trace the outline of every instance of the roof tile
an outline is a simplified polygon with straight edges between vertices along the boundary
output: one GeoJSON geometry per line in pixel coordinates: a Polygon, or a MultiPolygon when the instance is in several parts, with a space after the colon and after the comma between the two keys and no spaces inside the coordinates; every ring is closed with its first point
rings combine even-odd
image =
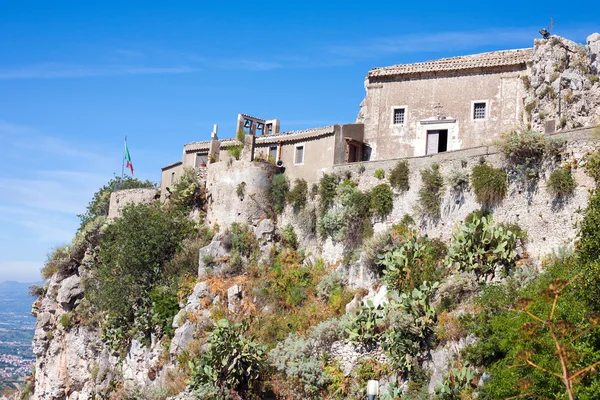
{"type": "Polygon", "coordinates": [[[375,68],[369,71],[368,76],[370,78],[407,75],[414,74],[436,72],[445,72],[505,66],[523,65],[530,60],[533,52],[531,48],[513,50],[497,51],[485,53],[434,60],[410,64],[400,64],[387,67],[375,68]]]}

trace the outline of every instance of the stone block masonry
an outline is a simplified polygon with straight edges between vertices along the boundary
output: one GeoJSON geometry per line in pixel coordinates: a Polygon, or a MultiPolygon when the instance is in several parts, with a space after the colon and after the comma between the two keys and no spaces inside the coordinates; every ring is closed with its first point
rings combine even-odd
{"type": "Polygon", "coordinates": [[[236,161],[227,162],[221,162],[208,165],[207,184],[208,200],[207,221],[209,225],[217,224],[223,227],[229,226],[233,222],[255,225],[262,219],[266,218],[271,205],[271,180],[280,170],[277,166],[262,162],[236,161]]]}
{"type": "Polygon", "coordinates": [[[122,214],[123,208],[129,204],[133,203],[138,204],[148,204],[159,198],[159,192],[157,189],[149,188],[137,188],[135,189],[128,189],[115,191],[111,193],[108,216],[109,219],[119,218],[122,214]]]}
{"type": "MultiPolygon", "coordinates": [[[[468,214],[482,207],[476,201],[472,189],[456,195],[449,186],[448,178],[454,169],[470,173],[472,168],[483,159],[496,167],[508,167],[504,155],[492,146],[482,146],[473,148],[407,159],[410,170],[410,190],[404,193],[399,191],[395,194],[393,211],[386,219],[375,223],[375,232],[382,231],[401,220],[407,214],[414,218],[421,232],[432,237],[439,237],[446,241],[451,237],[454,228],[462,222],[468,214]],[[441,209],[441,217],[437,222],[419,217],[419,197],[418,192],[422,185],[421,171],[433,163],[438,163],[445,182],[444,192],[441,209]]],[[[574,195],[563,204],[558,204],[554,196],[547,192],[547,179],[553,167],[549,166],[543,170],[537,186],[533,191],[522,190],[516,183],[511,183],[506,197],[501,204],[491,209],[496,222],[516,223],[528,233],[527,247],[530,255],[538,259],[563,246],[571,246],[574,242],[576,231],[576,224],[580,219],[580,215],[577,211],[585,207],[588,199],[588,190],[594,186],[593,180],[587,176],[581,167],[581,162],[586,153],[597,148],[598,133],[600,128],[587,128],[556,134],[551,137],[563,137],[568,140],[565,161],[576,167],[573,172],[577,185],[574,195]]],[[[333,172],[344,174],[350,172],[358,182],[360,190],[367,190],[387,180],[380,180],[373,176],[376,169],[384,169],[387,177],[399,160],[386,160],[334,166],[333,172]]]]}

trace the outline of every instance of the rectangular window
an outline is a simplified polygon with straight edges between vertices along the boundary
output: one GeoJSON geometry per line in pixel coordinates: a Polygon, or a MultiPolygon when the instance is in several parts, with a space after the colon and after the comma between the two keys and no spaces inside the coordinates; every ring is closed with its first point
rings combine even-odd
{"type": "Polygon", "coordinates": [[[405,109],[403,108],[396,108],[392,111],[394,112],[393,117],[393,124],[396,125],[403,125],[405,121],[405,109]]]}
{"type": "Polygon", "coordinates": [[[171,175],[171,181],[170,185],[173,185],[175,180],[175,172],[172,172],[171,175]]]}
{"type": "Polygon", "coordinates": [[[269,148],[269,160],[275,162],[277,161],[277,147],[275,146],[273,146],[269,148]]]}
{"type": "Polygon", "coordinates": [[[199,167],[206,166],[208,159],[208,154],[202,154],[198,153],[197,156],[196,163],[196,167],[199,167]]]}
{"type": "Polygon", "coordinates": [[[293,162],[297,165],[303,164],[304,160],[304,145],[300,145],[295,147],[295,162],[293,162]]]}
{"type": "Polygon", "coordinates": [[[474,103],[473,112],[473,119],[477,120],[480,119],[485,119],[486,117],[486,103],[484,102],[477,102],[479,103],[474,103]]]}

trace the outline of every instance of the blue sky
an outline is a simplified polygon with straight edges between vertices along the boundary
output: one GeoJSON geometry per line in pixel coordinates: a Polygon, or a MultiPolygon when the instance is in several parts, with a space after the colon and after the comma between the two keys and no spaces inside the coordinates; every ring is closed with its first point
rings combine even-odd
{"type": "Polygon", "coordinates": [[[493,50],[530,47],[539,29],[548,25],[550,14],[557,20],[554,32],[579,42],[600,28],[600,16],[587,7],[554,2],[375,2],[289,2],[119,1],[0,1],[0,280],[36,281],[47,251],[53,246],[69,242],[79,224],[76,215],[82,212],[95,190],[121,170],[122,142],[126,134],[137,177],[159,181],[160,167],[180,159],[183,143],[208,139],[214,122],[219,124],[220,137],[233,136],[236,114],[241,112],[265,118],[280,118],[283,130],[294,130],[354,121],[364,94],[363,81],[369,68],[493,50]]]}

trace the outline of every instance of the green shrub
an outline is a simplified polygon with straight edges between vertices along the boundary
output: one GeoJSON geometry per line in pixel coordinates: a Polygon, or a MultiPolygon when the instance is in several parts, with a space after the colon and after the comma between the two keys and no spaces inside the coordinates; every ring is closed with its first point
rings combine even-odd
{"type": "Polygon", "coordinates": [[[205,385],[213,384],[218,388],[232,390],[243,398],[256,393],[260,385],[260,379],[265,371],[266,356],[264,347],[244,335],[248,329],[248,321],[245,320],[238,324],[232,324],[223,319],[218,321],[208,338],[209,348],[202,358],[191,361],[191,375],[188,387],[193,390],[198,389],[205,385]]]}
{"type": "Polygon", "coordinates": [[[391,170],[389,178],[390,185],[395,189],[403,191],[408,191],[410,187],[409,184],[409,175],[410,173],[409,168],[408,161],[404,160],[398,162],[395,167],[391,170]]]}
{"type": "Polygon", "coordinates": [[[151,289],[149,294],[152,310],[152,322],[155,326],[159,326],[162,333],[168,336],[172,336],[173,332],[172,321],[179,311],[179,305],[177,291],[172,286],[158,285],[151,289]]]}
{"type": "Polygon", "coordinates": [[[320,359],[321,354],[326,348],[318,343],[319,342],[311,337],[304,338],[295,334],[290,334],[285,340],[279,343],[269,354],[269,361],[276,371],[284,375],[286,384],[294,394],[294,398],[303,399],[313,399],[320,398],[320,394],[324,391],[331,380],[330,376],[323,370],[323,364],[320,359]]]}
{"type": "Polygon", "coordinates": [[[61,316],[59,320],[59,324],[67,331],[69,331],[73,326],[75,322],[75,318],[71,312],[66,312],[61,315],[61,316]]]}
{"type": "Polygon", "coordinates": [[[564,198],[568,197],[572,195],[576,187],[576,183],[571,171],[571,167],[564,167],[559,169],[552,171],[548,180],[547,189],[550,193],[560,198],[564,198]]]}
{"type": "Polygon", "coordinates": [[[374,177],[375,177],[380,180],[385,178],[385,170],[381,169],[376,169],[374,173],[374,177]]]}
{"type": "Polygon", "coordinates": [[[296,249],[298,248],[298,238],[295,232],[294,228],[291,224],[287,224],[283,229],[281,232],[281,240],[283,245],[286,246],[296,249]]]}
{"type": "Polygon", "coordinates": [[[172,187],[171,191],[172,193],[169,199],[172,207],[177,208],[185,212],[189,212],[195,208],[201,208],[205,200],[206,196],[205,190],[193,168],[184,167],[183,174],[172,187]]]}
{"type": "Polygon", "coordinates": [[[319,205],[319,212],[320,216],[326,215],[325,214],[333,202],[336,195],[336,191],[339,181],[338,175],[332,174],[324,174],[324,176],[320,179],[318,187],[320,200],[319,205]]]}
{"type": "Polygon", "coordinates": [[[236,139],[240,142],[244,143],[245,139],[246,136],[244,131],[242,130],[240,130],[236,132],[236,139]]]}
{"type": "Polygon", "coordinates": [[[543,134],[532,131],[514,131],[503,135],[501,139],[496,144],[499,148],[513,165],[520,178],[533,179],[537,178],[543,161],[545,157],[558,157],[564,149],[566,142],[562,139],[550,138],[543,134]]]}
{"type": "Polygon", "coordinates": [[[41,274],[44,279],[49,279],[55,274],[60,271],[67,272],[71,270],[73,266],[72,263],[71,255],[69,246],[56,246],[53,250],[46,255],[46,260],[41,270],[41,274]]]}
{"type": "Polygon", "coordinates": [[[492,216],[483,217],[471,216],[470,221],[454,230],[446,261],[450,267],[455,267],[459,270],[469,272],[474,271],[479,276],[494,272],[497,266],[503,266],[505,272],[513,268],[517,255],[515,250],[518,237],[515,233],[501,225],[494,225],[492,216]]]}
{"type": "Polygon", "coordinates": [[[506,195],[508,188],[507,175],[502,169],[493,167],[486,163],[481,163],[473,167],[471,175],[471,185],[475,194],[477,202],[485,206],[492,206],[496,205],[502,201],[506,195]]]}
{"type": "Polygon", "coordinates": [[[600,183],[600,151],[595,151],[587,154],[584,158],[584,169],[587,174],[594,179],[597,187],[600,183]]]}
{"type": "Polygon", "coordinates": [[[380,184],[371,189],[369,196],[370,200],[370,208],[374,215],[383,218],[391,212],[393,208],[393,193],[389,185],[385,184],[380,184]]]}
{"type": "MultiPolygon", "coordinates": [[[[356,244],[361,242],[370,224],[370,219],[372,215],[370,193],[363,193],[357,188],[355,183],[350,180],[347,180],[336,187],[335,194],[332,201],[333,206],[327,209],[319,222],[319,229],[322,235],[328,235],[337,241],[343,241],[349,244],[356,244]]],[[[382,202],[385,206],[385,197],[382,202]]]]}
{"type": "Polygon", "coordinates": [[[183,240],[193,234],[193,225],[184,214],[162,209],[158,204],[133,204],[125,207],[122,216],[109,225],[100,242],[97,267],[94,271],[94,279],[90,280],[85,294],[97,310],[104,311],[119,324],[122,323],[127,331],[129,323],[134,321],[136,310],[141,312],[151,305],[146,300],[154,287],[171,279],[164,271],[164,267],[182,247],[183,240]]]}
{"type": "Polygon", "coordinates": [[[439,165],[435,163],[428,168],[423,169],[421,172],[422,181],[423,185],[419,191],[419,208],[422,214],[431,218],[438,219],[441,215],[441,206],[444,184],[443,178],[439,170],[439,165]]]}
{"type": "Polygon", "coordinates": [[[277,174],[273,176],[271,186],[271,194],[273,202],[273,207],[276,213],[281,213],[285,207],[286,197],[289,191],[289,181],[287,177],[283,174],[277,174]]]}
{"type": "Polygon", "coordinates": [[[244,146],[242,145],[232,145],[227,148],[227,150],[229,155],[232,159],[239,160],[241,156],[244,146]]]}
{"type": "Polygon", "coordinates": [[[287,202],[293,206],[295,210],[302,210],[306,206],[308,195],[308,185],[305,179],[296,179],[294,183],[294,187],[288,192],[287,197],[287,202]]]}
{"type": "Polygon", "coordinates": [[[450,187],[455,193],[459,193],[468,190],[469,186],[469,173],[465,171],[456,169],[452,170],[448,178],[448,183],[450,187]]]}
{"type": "Polygon", "coordinates": [[[110,196],[113,191],[126,189],[143,188],[155,188],[156,186],[153,182],[147,181],[142,181],[136,178],[126,176],[122,178],[115,176],[106,184],[96,192],[94,194],[92,199],[87,205],[85,213],[78,215],[81,222],[80,226],[80,230],[91,221],[100,216],[107,216],[110,202],[110,196]]]}

